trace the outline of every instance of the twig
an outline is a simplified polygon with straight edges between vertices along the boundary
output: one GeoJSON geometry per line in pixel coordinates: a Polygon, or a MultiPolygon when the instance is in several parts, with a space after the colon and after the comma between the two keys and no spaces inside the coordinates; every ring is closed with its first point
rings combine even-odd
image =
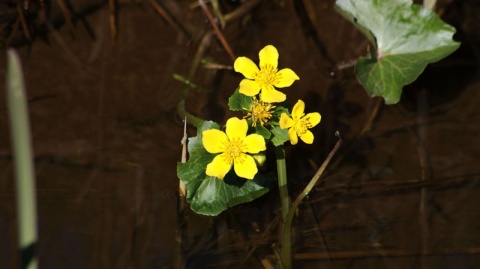
{"type": "MultiPolygon", "coordinates": [[[[192,62],[191,66],[187,80],[190,81],[194,77],[203,56],[210,44],[211,38],[213,34],[210,30],[204,36],[197,50],[197,52],[192,62]]],[[[187,117],[189,123],[195,126],[199,124],[204,120],[193,115],[186,111],[185,105],[185,101],[188,95],[189,87],[185,86],[182,92],[182,98],[177,106],[177,111],[178,115],[182,118],[187,117]]]]}
{"type": "Polygon", "coordinates": [[[423,181],[420,179],[411,180],[405,179],[400,182],[391,181],[387,181],[359,183],[354,183],[347,185],[341,184],[327,188],[322,188],[320,194],[317,198],[309,200],[311,203],[315,203],[319,202],[324,203],[334,202],[338,200],[354,199],[357,198],[390,195],[394,193],[408,193],[417,192],[423,188],[427,188],[437,190],[442,190],[449,189],[470,184],[480,184],[480,174],[475,175],[466,175],[463,177],[442,178],[437,178],[434,180],[423,181]]]}
{"type": "MultiPolygon", "coordinates": [[[[186,187],[184,182],[179,178],[179,187],[177,207],[177,229],[176,233],[177,249],[177,269],[182,269],[185,267],[184,250],[183,246],[184,242],[183,238],[186,231],[186,220],[185,216],[186,202],[186,187]]],[[[187,159],[187,135],[186,131],[187,127],[187,116],[184,119],[184,135],[182,141],[182,150],[181,163],[186,163],[187,159]]]]}
{"type": "Polygon", "coordinates": [[[264,0],[251,0],[246,2],[241,6],[233,11],[229,13],[224,16],[224,19],[226,23],[233,21],[243,16],[256,6],[261,2],[264,0]]]}
{"type": "Polygon", "coordinates": [[[379,111],[383,104],[383,99],[379,97],[374,97],[373,99],[374,103],[373,108],[367,120],[364,125],[364,126],[359,134],[360,137],[364,136],[365,134],[371,130],[373,123],[377,117],[379,113],[379,111]]]}
{"type": "MultiPolygon", "coordinates": [[[[431,172],[427,149],[426,147],[427,129],[424,124],[417,124],[417,130],[413,131],[415,138],[416,136],[417,148],[421,170],[421,178],[423,182],[431,179],[431,172]]],[[[419,208],[419,221],[421,232],[421,243],[422,253],[426,253],[428,250],[429,226],[428,221],[428,210],[427,206],[431,198],[426,188],[422,188],[421,190],[419,208]]],[[[417,109],[418,113],[417,122],[428,122],[428,99],[426,88],[421,88],[417,97],[417,109]]],[[[425,258],[421,263],[423,268],[427,268],[425,258]]]]}
{"type": "Polygon", "coordinates": [[[302,201],[310,192],[316,184],[320,177],[323,173],[330,161],[338,150],[342,143],[342,140],[338,131],[335,134],[338,140],[334,147],[311,180],[305,188],[297,197],[288,211],[288,214],[285,220],[281,236],[285,238],[282,239],[281,253],[282,261],[282,265],[287,269],[291,268],[291,232],[293,219],[295,212],[302,201]]]}
{"type": "Polygon", "coordinates": [[[20,21],[20,19],[21,21],[20,16],[19,16],[14,24],[11,32],[6,41],[6,46],[7,46],[11,43],[13,38],[15,34],[18,29],[19,24],[21,23],[20,21]]]}
{"type": "Polygon", "coordinates": [[[329,259],[348,259],[361,258],[376,257],[380,258],[389,257],[402,257],[419,256],[423,257],[426,256],[457,255],[476,255],[480,254],[480,248],[446,248],[448,249],[430,250],[425,253],[421,251],[415,250],[382,250],[381,252],[377,250],[351,251],[340,252],[336,252],[322,253],[298,253],[294,255],[295,259],[304,260],[310,260],[314,259],[318,260],[329,259]]]}
{"type": "Polygon", "coordinates": [[[201,7],[208,19],[224,48],[227,52],[231,58],[232,62],[235,61],[235,57],[228,43],[220,30],[214,20],[213,17],[205,4],[203,0],[198,0],[201,7]]]}
{"type": "Polygon", "coordinates": [[[29,32],[27,24],[19,3],[17,5],[17,10],[18,14],[22,27],[24,33],[27,40],[31,41],[30,32],[29,32]]]}
{"type": "Polygon", "coordinates": [[[63,15],[66,22],[68,26],[72,32],[73,33],[74,33],[74,29],[73,24],[71,20],[71,17],[68,10],[67,9],[63,1],[65,0],[57,0],[57,3],[62,14],[63,15]]]}
{"type": "Polygon", "coordinates": [[[190,38],[190,34],[176,23],[173,18],[169,15],[167,11],[154,0],[148,0],[148,1],[157,12],[159,14],[166,20],[168,24],[174,27],[177,31],[181,32],[189,38],[190,38]]]}
{"type": "Polygon", "coordinates": [[[203,68],[210,69],[218,69],[233,70],[233,67],[230,65],[225,65],[214,63],[206,63],[202,65],[203,68]]]}
{"type": "MultiPolygon", "coordinates": [[[[111,37],[114,42],[116,39],[117,34],[116,25],[116,4],[115,0],[108,0],[109,12],[109,22],[111,33],[111,37]]],[[[63,0],[58,0],[61,1],[63,0]]]]}

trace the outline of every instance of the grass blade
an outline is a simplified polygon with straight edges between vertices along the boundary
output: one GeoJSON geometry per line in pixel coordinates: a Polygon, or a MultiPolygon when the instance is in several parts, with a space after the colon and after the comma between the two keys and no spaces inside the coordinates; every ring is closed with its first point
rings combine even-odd
{"type": "Polygon", "coordinates": [[[20,61],[17,53],[13,50],[8,50],[7,55],[8,61],[7,80],[7,104],[8,108],[15,170],[18,225],[21,268],[33,269],[37,268],[36,246],[37,236],[37,221],[34,173],[28,115],[25,92],[23,82],[23,76],[20,61]]]}

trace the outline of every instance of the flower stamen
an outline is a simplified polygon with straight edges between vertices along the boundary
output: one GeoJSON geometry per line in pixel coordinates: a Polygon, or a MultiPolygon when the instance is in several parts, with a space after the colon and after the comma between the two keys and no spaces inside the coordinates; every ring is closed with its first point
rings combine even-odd
{"type": "Polygon", "coordinates": [[[266,123],[272,118],[272,114],[271,110],[276,107],[272,105],[272,104],[257,100],[254,96],[253,98],[253,103],[251,104],[249,109],[244,109],[248,111],[248,113],[244,118],[250,119],[251,117],[252,121],[252,126],[256,128],[257,122],[262,126],[266,123]]]}

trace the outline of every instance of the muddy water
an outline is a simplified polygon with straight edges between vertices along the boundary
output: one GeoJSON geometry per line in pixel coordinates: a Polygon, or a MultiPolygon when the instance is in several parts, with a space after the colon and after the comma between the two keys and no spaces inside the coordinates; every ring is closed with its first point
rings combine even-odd
{"type": "MultiPolygon", "coordinates": [[[[263,45],[274,44],[280,52],[280,67],[290,67],[302,78],[287,91],[289,100],[305,99],[309,110],[322,112],[322,123],[315,130],[316,140],[312,147],[302,145],[287,149],[291,193],[298,193],[319,166],[335,142],[333,133],[338,129],[346,141],[324,178],[301,209],[295,232],[296,268],[417,268],[475,268],[479,267],[480,215],[477,210],[480,176],[480,144],[476,142],[480,119],[478,61],[479,32],[473,21],[474,1],[444,6],[444,16],[462,32],[457,36],[465,44],[458,53],[430,67],[418,81],[407,88],[400,105],[379,107],[372,125],[363,135],[359,135],[375,109],[377,101],[368,97],[353,76],[351,68],[333,71],[332,65],[349,62],[365,52],[368,44],[356,30],[333,11],[333,1],[315,2],[311,8],[287,1],[266,1],[242,18],[231,23],[223,31],[236,56],[246,55],[254,59],[263,45]]],[[[187,77],[201,38],[210,28],[199,9],[190,9],[187,1],[167,2],[166,6],[189,34],[190,38],[160,18],[148,4],[121,3],[118,15],[118,37],[114,43],[110,37],[107,8],[102,8],[85,17],[96,35],[93,39],[81,24],[76,24],[74,33],[66,26],[48,35],[48,43],[40,39],[18,50],[24,65],[34,144],[39,216],[39,251],[41,268],[175,268],[176,199],[177,186],[176,165],[181,153],[182,124],[174,112],[185,85],[171,77],[175,72],[187,77]]],[[[271,246],[275,242],[278,200],[274,191],[252,204],[239,206],[213,219],[188,212],[186,250],[187,268],[263,268],[261,258],[275,259],[271,246]]],[[[0,208],[1,268],[17,267],[14,186],[6,108],[2,105],[0,116],[0,208]]],[[[221,122],[233,114],[227,110],[226,101],[242,77],[229,70],[206,69],[201,67],[192,80],[203,88],[188,95],[187,108],[195,115],[221,122]]],[[[231,60],[217,39],[213,39],[204,56],[207,61],[230,66],[231,60]]],[[[225,1],[222,8],[232,10],[238,7],[225,1]]],[[[5,59],[2,53],[0,69],[4,73],[5,59]]],[[[3,89],[0,101],[6,103],[3,89]]]]}

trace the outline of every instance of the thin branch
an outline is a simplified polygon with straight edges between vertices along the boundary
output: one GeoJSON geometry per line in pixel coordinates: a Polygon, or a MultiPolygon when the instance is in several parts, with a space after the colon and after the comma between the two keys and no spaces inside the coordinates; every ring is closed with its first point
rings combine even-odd
{"type": "Polygon", "coordinates": [[[22,27],[24,33],[27,40],[31,41],[30,32],[29,32],[27,24],[25,18],[21,9],[21,8],[20,4],[17,4],[17,10],[18,14],[22,27]]]}
{"type": "Polygon", "coordinates": [[[220,30],[215,22],[215,21],[212,15],[205,4],[203,0],[198,0],[201,7],[208,19],[224,48],[227,52],[231,58],[232,62],[235,61],[236,58],[228,43],[220,30]]]}

